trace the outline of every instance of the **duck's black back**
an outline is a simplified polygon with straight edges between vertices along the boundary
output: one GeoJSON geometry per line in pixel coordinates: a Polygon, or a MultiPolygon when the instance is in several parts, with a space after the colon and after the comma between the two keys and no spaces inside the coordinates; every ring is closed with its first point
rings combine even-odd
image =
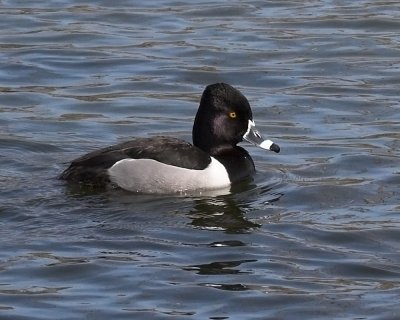
{"type": "Polygon", "coordinates": [[[103,184],[109,182],[107,170],[117,162],[121,160],[129,158],[134,159],[152,159],[170,165],[191,169],[201,170],[207,167],[211,160],[210,156],[203,151],[189,143],[178,139],[167,137],[158,136],[149,138],[140,138],[115,145],[94,151],[74,160],[68,168],[61,174],[60,179],[78,182],[86,182],[92,184],[103,184]]]}

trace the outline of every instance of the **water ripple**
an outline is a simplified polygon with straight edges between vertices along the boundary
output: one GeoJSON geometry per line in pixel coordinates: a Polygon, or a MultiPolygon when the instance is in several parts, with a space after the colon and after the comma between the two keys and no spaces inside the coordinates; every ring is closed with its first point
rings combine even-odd
{"type": "Polygon", "coordinates": [[[0,210],[1,220],[0,286],[2,319],[68,319],[197,318],[201,319],[332,318],[395,319],[398,313],[400,266],[398,255],[399,221],[399,123],[399,5],[397,1],[271,1],[173,2],[160,0],[137,4],[127,1],[88,1],[26,2],[7,0],[0,7],[0,210]],[[115,190],[102,193],[67,187],[56,178],[70,160],[85,152],[135,136],[166,134],[190,140],[191,125],[204,85],[222,80],[238,87],[248,96],[258,128],[281,145],[281,155],[270,154],[247,145],[259,171],[253,183],[235,186],[232,190],[210,194],[181,195],[177,197],[137,195],[115,190]]]}

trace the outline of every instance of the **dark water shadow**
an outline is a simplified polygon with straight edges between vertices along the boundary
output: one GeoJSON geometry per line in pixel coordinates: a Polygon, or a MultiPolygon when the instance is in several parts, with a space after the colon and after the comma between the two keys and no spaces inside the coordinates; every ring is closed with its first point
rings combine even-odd
{"type": "Polygon", "coordinates": [[[251,230],[261,227],[261,225],[253,222],[246,218],[244,214],[245,212],[241,206],[232,198],[225,197],[223,198],[197,200],[193,210],[189,215],[191,219],[191,225],[196,228],[208,230],[223,231],[227,233],[240,233],[251,232],[251,230]]]}
{"type": "Polygon", "coordinates": [[[261,206],[266,208],[281,198],[283,194],[276,191],[276,185],[265,185],[258,186],[252,181],[245,181],[226,190],[219,190],[188,195],[177,194],[171,195],[154,195],[133,193],[118,189],[95,188],[90,186],[83,186],[75,184],[65,184],[65,196],[70,199],[71,206],[77,207],[77,211],[92,212],[96,219],[110,221],[123,220],[127,222],[140,220],[144,218],[152,219],[154,225],[161,224],[167,219],[175,221],[195,229],[224,232],[230,234],[250,233],[254,230],[260,228],[261,224],[253,221],[246,214],[261,206]],[[188,218],[190,222],[185,222],[188,218]]]}

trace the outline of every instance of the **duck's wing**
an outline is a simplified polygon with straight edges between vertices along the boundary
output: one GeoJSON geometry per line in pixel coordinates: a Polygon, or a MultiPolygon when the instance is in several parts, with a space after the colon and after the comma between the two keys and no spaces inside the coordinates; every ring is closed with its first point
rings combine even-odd
{"type": "Polygon", "coordinates": [[[88,182],[92,184],[101,184],[109,181],[107,170],[117,162],[124,159],[150,159],[174,166],[183,168],[201,170],[207,167],[211,161],[210,156],[200,149],[185,141],[168,137],[159,137],[140,138],[115,145],[91,152],[72,161],[69,167],[60,175],[60,179],[79,182],[88,182]]]}

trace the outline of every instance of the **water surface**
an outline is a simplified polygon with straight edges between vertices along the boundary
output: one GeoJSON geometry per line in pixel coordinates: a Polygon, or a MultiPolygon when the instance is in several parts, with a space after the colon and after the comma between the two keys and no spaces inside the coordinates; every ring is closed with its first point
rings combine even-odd
{"type": "Polygon", "coordinates": [[[39,2],[10,0],[0,2],[0,319],[392,319],[399,315],[400,284],[399,161],[400,5],[395,1],[196,1],[150,1],[138,4],[134,1],[55,1],[39,2]],[[181,196],[134,195],[123,191],[96,192],[74,189],[55,179],[71,160],[85,152],[137,136],[172,135],[190,141],[192,123],[203,87],[218,80],[232,84],[248,96],[258,128],[282,147],[279,156],[243,143],[254,158],[258,172],[253,185],[237,187],[224,194],[181,196]]]}

